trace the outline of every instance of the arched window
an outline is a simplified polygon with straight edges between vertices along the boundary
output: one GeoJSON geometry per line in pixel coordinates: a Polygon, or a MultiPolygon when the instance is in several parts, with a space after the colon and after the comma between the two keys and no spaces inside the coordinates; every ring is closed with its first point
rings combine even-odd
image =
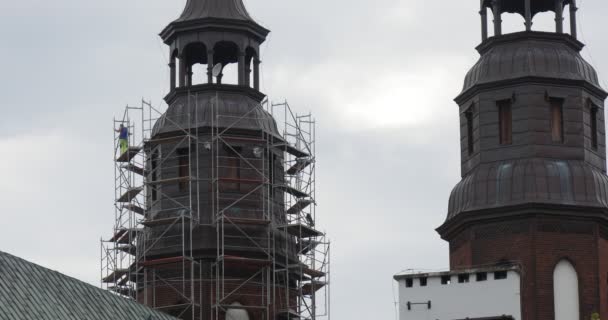
{"type": "Polygon", "coordinates": [[[214,60],[213,58],[214,64],[221,63],[223,67],[221,74],[217,78],[217,83],[228,84],[238,84],[239,82],[238,64],[239,60],[239,48],[235,43],[226,41],[222,41],[217,43],[214,47],[214,60]]]}
{"type": "Polygon", "coordinates": [[[580,320],[579,297],[579,288],[577,272],[572,264],[566,260],[562,260],[555,267],[553,275],[554,299],[555,320],[580,320]]]}
{"type": "Polygon", "coordinates": [[[235,308],[228,308],[227,312],[226,313],[226,320],[248,320],[250,319],[249,315],[247,311],[237,307],[242,307],[241,303],[235,302],[231,304],[231,306],[235,306],[235,308]]]}

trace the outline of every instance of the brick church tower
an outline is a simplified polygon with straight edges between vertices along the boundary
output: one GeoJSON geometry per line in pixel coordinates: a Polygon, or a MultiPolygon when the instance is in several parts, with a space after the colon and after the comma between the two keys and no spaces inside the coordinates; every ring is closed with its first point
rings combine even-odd
{"type": "Polygon", "coordinates": [[[522,273],[521,292],[522,318],[528,320],[608,318],[608,178],[606,170],[604,103],[607,93],[601,88],[594,68],[581,57],[580,52],[584,45],[576,39],[576,0],[481,0],[482,42],[477,48],[481,57],[466,76],[463,91],[455,100],[459,106],[461,130],[461,165],[462,179],[453,190],[450,198],[447,221],[436,230],[449,244],[451,270],[510,264],[518,266],[522,273]],[[525,21],[525,31],[502,35],[501,13],[519,13],[525,21]],[[555,12],[555,32],[532,32],[533,18],[538,12],[555,12]],[[493,14],[493,36],[488,36],[488,10],[493,14]],[[564,15],[569,13],[569,34],[564,29],[564,15]]]}
{"type": "Polygon", "coordinates": [[[120,151],[115,160],[115,225],[113,238],[102,242],[102,283],[107,289],[183,320],[260,320],[317,319],[329,317],[329,244],[324,233],[317,229],[315,190],[315,122],[312,115],[294,113],[287,103],[272,104],[260,89],[261,65],[260,50],[270,31],[253,20],[241,0],[188,0],[181,15],[162,30],[160,36],[169,49],[169,91],[165,98],[166,108],[142,101],[142,108],[127,107],[120,123],[120,132],[128,127],[128,148],[122,143],[115,148],[120,151]],[[140,126],[133,122],[141,117],[140,126]]]}

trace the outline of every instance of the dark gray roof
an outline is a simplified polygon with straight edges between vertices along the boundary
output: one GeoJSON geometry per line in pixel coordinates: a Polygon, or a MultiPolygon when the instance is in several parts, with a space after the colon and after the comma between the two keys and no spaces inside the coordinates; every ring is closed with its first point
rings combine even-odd
{"type": "MultiPolygon", "coordinates": [[[[525,16],[525,0],[500,0],[501,13],[507,12],[510,13],[517,13],[525,16]]],[[[555,10],[555,0],[531,0],[530,6],[532,15],[534,15],[540,12],[553,11],[555,10]]],[[[488,7],[492,6],[492,0],[484,0],[484,5],[488,7]]],[[[571,3],[571,0],[561,0],[566,5],[571,3]]]]}
{"type": "Polygon", "coordinates": [[[482,50],[482,55],[480,59],[466,75],[463,92],[476,85],[525,77],[537,77],[564,80],[582,80],[600,88],[597,74],[593,67],[582,58],[577,48],[565,41],[555,40],[553,36],[535,32],[506,35],[501,38],[491,41],[501,41],[491,46],[487,46],[488,50],[482,50]]]}
{"type": "Polygon", "coordinates": [[[599,170],[582,161],[572,161],[541,159],[525,159],[514,161],[506,161],[480,165],[477,169],[467,176],[454,188],[450,197],[448,212],[448,221],[462,212],[530,203],[556,204],[591,207],[608,208],[608,177],[599,170]]]}
{"type": "Polygon", "coordinates": [[[53,271],[0,251],[0,320],[177,320],[177,318],[155,311],[134,301],[126,299],[109,292],[57,272],[53,271]]]}
{"type": "Polygon", "coordinates": [[[242,0],[188,0],[185,8],[181,16],[175,21],[183,21],[200,19],[205,18],[216,18],[241,20],[254,22],[243,4],[242,0]]]}

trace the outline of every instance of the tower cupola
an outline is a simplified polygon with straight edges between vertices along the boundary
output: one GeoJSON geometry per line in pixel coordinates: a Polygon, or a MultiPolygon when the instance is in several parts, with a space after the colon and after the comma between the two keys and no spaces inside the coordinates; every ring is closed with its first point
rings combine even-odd
{"type": "Polygon", "coordinates": [[[170,90],[169,101],[176,89],[197,86],[202,86],[223,85],[245,88],[251,88],[259,92],[259,72],[260,61],[259,56],[260,46],[265,40],[270,31],[261,26],[252,19],[241,0],[188,0],[185,9],[179,18],[169,24],[160,34],[163,40],[170,48],[171,59],[169,65],[171,72],[170,90]],[[224,71],[230,64],[236,64],[238,72],[234,83],[224,83],[224,71]],[[207,75],[197,75],[202,79],[207,79],[199,83],[194,83],[193,78],[196,64],[207,65],[203,72],[207,75]]]}
{"type": "Polygon", "coordinates": [[[536,14],[549,11],[555,13],[555,33],[564,33],[564,13],[568,6],[570,17],[570,34],[573,38],[577,39],[576,18],[577,7],[576,0],[481,0],[481,8],[480,13],[482,20],[482,41],[488,39],[488,10],[493,16],[494,37],[503,35],[502,28],[502,19],[501,17],[503,13],[516,13],[521,15],[524,20],[525,31],[532,31],[534,18],[536,14]]]}

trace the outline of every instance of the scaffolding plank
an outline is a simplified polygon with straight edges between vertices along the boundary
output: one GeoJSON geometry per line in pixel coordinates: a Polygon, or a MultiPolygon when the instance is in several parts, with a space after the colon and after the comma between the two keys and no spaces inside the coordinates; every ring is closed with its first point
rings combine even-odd
{"type": "Polygon", "coordinates": [[[234,265],[239,266],[259,266],[259,267],[271,265],[272,263],[270,260],[266,259],[246,258],[248,257],[232,256],[227,255],[222,258],[226,264],[234,265]]]}
{"type": "Polygon", "coordinates": [[[327,283],[323,281],[320,281],[314,280],[309,283],[304,284],[301,288],[302,292],[303,295],[310,296],[314,294],[315,292],[324,287],[327,283]]]}
{"type": "Polygon", "coordinates": [[[109,290],[119,294],[123,296],[133,297],[134,293],[134,290],[131,288],[127,286],[109,286],[108,289],[109,290]]]}
{"type": "Polygon", "coordinates": [[[275,187],[298,198],[304,198],[309,196],[309,195],[299,190],[288,185],[279,185],[275,187]]]}
{"type": "Polygon", "coordinates": [[[183,217],[185,221],[189,221],[190,218],[186,216],[175,216],[177,217],[161,218],[162,219],[144,220],[140,223],[147,227],[151,227],[165,225],[173,224],[177,220],[181,220],[183,217]]]}
{"type": "Polygon", "coordinates": [[[309,239],[302,239],[298,244],[298,248],[300,248],[300,254],[304,254],[304,255],[315,249],[317,245],[318,245],[322,242],[318,241],[309,239]]]}
{"type": "Polygon", "coordinates": [[[289,175],[296,175],[303,171],[304,169],[313,163],[313,160],[309,158],[297,158],[296,161],[286,172],[289,175]]]}
{"type": "Polygon", "coordinates": [[[129,162],[140,152],[142,148],[140,147],[130,147],[116,159],[116,162],[129,162]]]}
{"type": "Polygon", "coordinates": [[[103,278],[102,281],[105,283],[111,283],[115,282],[121,278],[128,273],[128,269],[118,269],[116,270],[115,270],[109,275],[103,278]]]}
{"type": "Polygon", "coordinates": [[[124,204],[123,208],[131,211],[138,214],[143,215],[144,215],[145,212],[143,208],[139,207],[139,206],[132,203],[129,203],[125,205],[124,204]]]}
{"type": "Polygon", "coordinates": [[[172,184],[177,183],[186,182],[190,180],[190,177],[188,176],[182,176],[184,177],[179,177],[166,179],[160,180],[148,181],[147,183],[151,185],[157,184],[172,184]]]}
{"type": "Polygon", "coordinates": [[[117,249],[122,251],[131,255],[135,255],[136,253],[136,246],[131,244],[127,244],[118,246],[117,245],[117,249]]]}
{"type": "Polygon", "coordinates": [[[263,144],[267,143],[266,139],[260,138],[243,137],[237,136],[233,136],[221,135],[222,139],[227,141],[244,142],[263,144]]]}
{"type": "Polygon", "coordinates": [[[224,177],[224,178],[221,177],[217,179],[221,182],[235,183],[250,184],[260,184],[264,183],[264,180],[256,179],[246,179],[232,178],[228,178],[224,177]]]}
{"type": "Polygon", "coordinates": [[[122,203],[127,203],[132,201],[137,195],[143,191],[143,188],[139,187],[135,187],[137,188],[131,188],[126,191],[118,200],[117,198],[117,202],[122,203]]]}
{"type": "Polygon", "coordinates": [[[280,228],[284,229],[290,234],[297,237],[302,238],[308,238],[317,237],[323,235],[323,233],[312,228],[304,224],[300,223],[295,223],[297,224],[292,224],[281,226],[280,228]]]}
{"type": "Polygon", "coordinates": [[[146,267],[161,265],[172,264],[182,262],[186,260],[186,258],[182,256],[176,256],[178,257],[163,258],[151,260],[143,261],[140,262],[139,265],[146,267]]]}
{"type": "Polygon", "coordinates": [[[127,229],[126,228],[122,228],[118,230],[117,230],[113,236],[109,241],[110,242],[115,242],[122,238],[127,231],[127,229]]]}
{"type": "Polygon", "coordinates": [[[278,148],[281,150],[293,155],[298,158],[303,158],[308,157],[311,155],[310,154],[295,147],[290,144],[286,143],[281,143],[274,146],[278,148]]]}
{"type": "Polygon", "coordinates": [[[298,214],[307,207],[314,202],[313,200],[309,199],[299,199],[295,204],[286,211],[287,214],[293,215],[298,214]]]}
{"type": "Polygon", "coordinates": [[[128,229],[123,229],[124,231],[121,237],[119,237],[116,241],[117,243],[124,244],[132,244],[133,240],[135,240],[137,236],[137,232],[138,233],[142,231],[142,229],[136,228],[130,228],[128,229]]]}
{"type": "Polygon", "coordinates": [[[266,219],[258,219],[242,218],[238,218],[226,216],[226,222],[237,225],[260,225],[260,226],[264,225],[268,225],[272,222],[271,221],[266,219]]]}
{"type": "Polygon", "coordinates": [[[145,175],[145,170],[141,167],[131,163],[121,166],[121,168],[132,172],[142,176],[145,175]]]}
{"type": "Polygon", "coordinates": [[[306,279],[311,281],[311,278],[320,278],[326,275],[326,273],[322,271],[313,269],[306,265],[302,263],[303,264],[290,265],[289,268],[295,271],[296,271],[297,274],[301,276],[306,275],[311,277],[306,279]]]}

